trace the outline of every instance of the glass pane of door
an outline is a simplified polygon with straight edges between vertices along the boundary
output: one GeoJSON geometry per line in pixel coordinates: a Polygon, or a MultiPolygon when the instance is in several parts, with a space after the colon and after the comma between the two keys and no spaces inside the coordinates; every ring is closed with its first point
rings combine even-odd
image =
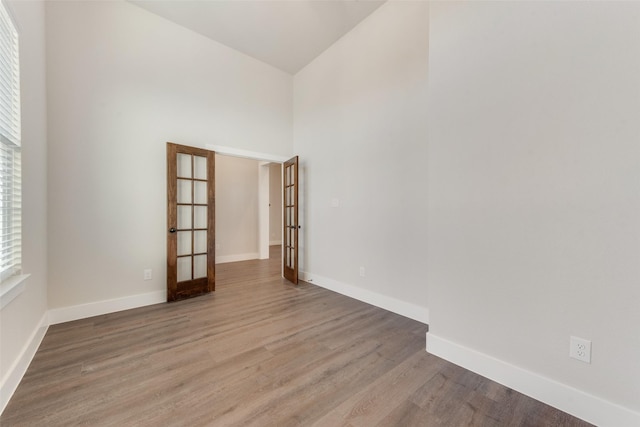
{"type": "Polygon", "coordinates": [[[214,199],[215,153],[209,150],[167,143],[167,210],[168,214],[167,261],[167,300],[173,301],[210,292],[215,290],[215,255],[214,250],[215,218],[214,199]]]}

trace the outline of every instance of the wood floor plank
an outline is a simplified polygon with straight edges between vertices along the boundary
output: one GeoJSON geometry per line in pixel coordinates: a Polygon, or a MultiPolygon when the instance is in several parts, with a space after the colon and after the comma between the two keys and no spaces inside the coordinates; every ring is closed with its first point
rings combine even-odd
{"type": "Polygon", "coordinates": [[[298,287],[280,278],[280,247],[272,247],[271,259],[218,265],[216,293],[170,304],[160,304],[51,326],[18,388],[0,418],[1,426],[279,426],[368,426],[588,426],[584,422],[425,352],[426,325],[301,281],[298,287]]]}
{"type": "Polygon", "coordinates": [[[420,352],[415,352],[411,357],[396,366],[377,379],[371,386],[360,391],[313,425],[318,426],[329,426],[349,424],[356,426],[370,426],[382,419],[397,406],[408,399],[409,395],[421,386],[424,382],[437,373],[439,366],[434,357],[426,357],[420,352]]]}

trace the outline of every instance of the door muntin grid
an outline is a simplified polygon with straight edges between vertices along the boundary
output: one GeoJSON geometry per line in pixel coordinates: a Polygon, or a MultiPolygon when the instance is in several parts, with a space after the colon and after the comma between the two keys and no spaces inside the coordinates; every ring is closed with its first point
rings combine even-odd
{"type": "Polygon", "coordinates": [[[177,153],[177,271],[177,283],[207,277],[207,235],[208,231],[207,214],[208,207],[207,157],[183,153],[177,153]]]}
{"type": "Polygon", "coordinates": [[[295,284],[298,284],[298,235],[299,231],[298,216],[298,156],[284,162],[283,173],[283,222],[284,226],[283,233],[283,256],[282,261],[284,278],[295,284]]]}

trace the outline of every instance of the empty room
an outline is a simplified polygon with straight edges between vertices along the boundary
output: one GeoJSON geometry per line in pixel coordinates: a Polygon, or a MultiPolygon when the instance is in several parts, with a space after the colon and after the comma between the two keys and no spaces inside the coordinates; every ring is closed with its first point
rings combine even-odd
{"type": "Polygon", "coordinates": [[[640,426],[640,1],[209,0],[0,0],[0,108],[2,248],[0,270],[0,426],[196,426],[640,426]]]}

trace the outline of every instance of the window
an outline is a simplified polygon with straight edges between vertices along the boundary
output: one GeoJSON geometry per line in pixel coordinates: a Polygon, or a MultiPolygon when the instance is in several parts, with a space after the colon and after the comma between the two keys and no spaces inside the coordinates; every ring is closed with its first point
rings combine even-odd
{"type": "Polygon", "coordinates": [[[0,281],[19,273],[21,269],[21,142],[19,65],[18,34],[4,5],[0,0],[0,225],[1,229],[0,256],[0,281]]]}

